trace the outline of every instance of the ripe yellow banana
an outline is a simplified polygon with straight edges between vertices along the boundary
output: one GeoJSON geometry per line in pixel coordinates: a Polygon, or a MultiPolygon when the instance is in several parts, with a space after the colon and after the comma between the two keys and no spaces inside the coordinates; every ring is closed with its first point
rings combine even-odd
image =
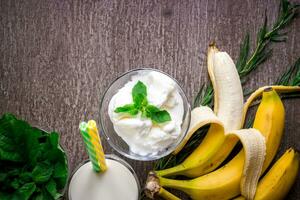
{"type": "MultiPolygon", "coordinates": [[[[214,91],[214,112],[222,123],[225,132],[238,129],[243,123],[243,92],[241,84],[237,70],[235,65],[233,61],[229,55],[225,52],[220,52],[214,44],[211,44],[208,49],[208,57],[207,61],[208,71],[213,87],[214,91]]],[[[184,139],[178,146],[174,153],[177,154],[184,146],[195,131],[195,127],[192,126],[188,132],[187,136],[184,139]]],[[[217,131],[210,131],[214,128],[213,124],[208,132],[209,133],[213,133],[217,131]]]]}
{"type": "MultiPolygon", "coordinates": [[[[298,153],[291,148],[285,152],[281,157],[272,167],[268,172],[259,182],[257,188],[256,194],[254,200],[283,200],[291,188],[296,179],[298,172],[299,166],[299,162],[300,162],[298,153]]],[[[241,196],[233,200],[246,200],[241,196]]]]}
{"type": "MultiPolygon", "coordinates": [[[[241,150],[233,159],[220,169],[200,177],[190,180],[176,180],[158,177],[160,186],[165,187],[173,188],[184,191],[186,193],[193,199],[200,200],[204,199],[207,200],[213,200],[230,199],[240,194],[241,192],[240,184],[243,177],[244,177],[243,170],[245,158],[244,150],[241,150]]],[[[262,170],[263,171],[267,168],[277,151],[283,131],[284,123],[284,107],[277,93],[273,90],[269,90],[263,93],[263,97],[257,111],[254,123],[254,128],[258,129],[262,133],[266,140],[266,155],[262,170]]]]}

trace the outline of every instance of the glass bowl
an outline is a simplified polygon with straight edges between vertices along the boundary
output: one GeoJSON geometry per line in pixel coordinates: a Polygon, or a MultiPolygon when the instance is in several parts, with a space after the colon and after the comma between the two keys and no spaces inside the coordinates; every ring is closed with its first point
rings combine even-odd
{"type": "Polygon", "coordinates": [[[131,159],[138,160],[149,161],[158,159],[163,157],[173,152],[183,139],[186,135],[189,127],[190,121],[191,110],[186,96],[182,89],[179,85],[177,81],[169,75],[161,71],[155,69],[147,68],[139,68],[127,72],[122,75],[112,82],[111,84],[105,92],[102,98],[100,105],[100,123],[102,132],[104,136],[112,148],[122,155],[131,159]],[[181,133],[174,142],[163,150],[156,153],[157,154],[140,155],[132,152],[129,147],[127,143],[115,132],[113,125],[109,116],[108,111],[109,103],[112,98],[127,82],[131,81],[132,77],[142,73],[148,73],[154,71],[164,74],[174,81],[175,87],[182,99],[183,103],[184,110],[182,122],[181,127],[181,133]]]}

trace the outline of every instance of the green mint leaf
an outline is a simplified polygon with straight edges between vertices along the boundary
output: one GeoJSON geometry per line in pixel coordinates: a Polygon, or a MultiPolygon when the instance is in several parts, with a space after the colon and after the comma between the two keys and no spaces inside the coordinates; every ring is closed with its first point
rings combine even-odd
{"type": "Polygon", "coordinates": [[[135,84],[135,85],[132,90],[132,97],[134,104],[136,108],[140,109],[148,104],[147,99],[147,90],[146,86],[143,82],[139,81],[135,84]]]}
{"type": "Polygon", "coordinates": [[[54,167],[53,176],[55,178],[61,178],[66,176],[67,175],[67,171],[66,167],[63,163],[57,162],[54,167]]]}
{"type": "Polygon", "coordinates": [[[56,163],[54,168],[53,177],[56,181],[57,188],[58,190],[63,188],[65,186],[68,174],[68,170],[67,165],[66,163],[58,163],[60,162],[56,163]]]}
{"type": "Polygon", "coordinates": [[[43,193],[39,192],[34,192],[36,193],[32,196],[32,200],[45,200],[44,196],[43,198],[43,193]]]}
{"type": "Polygon", "coordinates": [[[42,192],[38,194],[40,195],[35,198],[37,200],[37,199],[40,200],[40,199],[45,200],[53,200],[53,198],[49,192],[47,191],[48,190],[44,188],[40,191],[42,192]]]}
{"type": "Polygon", "coordinates": [[[18,195],[22,198],[21,199],[27,200],[28,199],[30,199],[30,197],[34,192],[36,189],[36,185],[33,183],[27,183],[25,184],[20,188],[17,190],[18,195]]]}
{"type": "Polygon", "coordinates": [[[24,184],[31,181],[32,174],[29,172],[24,172],[20,174],[19,177],[19,181],[24,184]]]}
{"type": "Polygon", "coordinates": [[[130,104],[126,104],[128,105],[125,105],[121,107],[117,107],[115,110],[116,113],[129,113],[131,115],[136,115],[138,113],[138,109],[134,106],[136,105],[130,104]]]}
{"type": "Polygon", "coordinates": [[[49,136],[49,138],[50,142],[53,147],[57,147],[59,144],[59,137],[58,133],[54,132],[52,132],[49,136]]]}
{"type": "Polygon", "coordinates": [[[142,110],[144,106],[147,106],[148,102],[146,97],[142,94],[137,94],[135,97],[134,101],[134,105],[136,109],[141,110],[142,110]]]}
{"type": "Polygon", "coordinates": [[[12,188],[17,189],[21,186],[20,185],[19,181],[15,178],[10,184],[12,188]]]}
{"type": "Polygon", "coordinates": [[[169,113],[165,110],[163,110],[158,112],[152,113],[151,118],[153,122],[159,123],[163,123],[169,121],[171,121],[171,117],[169,113]]]}
{"type": "Polygon", "coordinates": [[[33,180],[37,183],[41,183],[46,182],[50,179],[51,176],[53,171],[53,167],[49,165],[43,163],[39,163],[33,170],[32,172],[32,176],[33,180]]]}
{"type": "Polygon", "coordinates": [[[57,192],[57,188],[56,183],[53,179],[49,179],[51,180],[46,184],[46,189],[53,198],[54,199],[59,199],[61,196],[61,194],[57,192]]]}
{"type": "Polygon", "coordinates": [[[165,110],[161,110],[158,108],[152,105],[148,105],[146,108],[146,116],[150,118],[151,118],[152,121],[156,123],[163,123],[169,121],[171,121],[171,117],[169,113],[165,110]]]}
{"type": "Polygon", "coordinates": [[[22,156],[17,152],[9,152],[5,151],[0,148],[0,158],[1,160],[5,160],[9,161],[18,162],[22,161],[22,156]]]}
{"type": "Polygon", "coordinates": [[[146,111],[150,113],[153,113],[161,111],[160,109],[155,106],[151,105],[149,105],[146,107],[146,111]]]}

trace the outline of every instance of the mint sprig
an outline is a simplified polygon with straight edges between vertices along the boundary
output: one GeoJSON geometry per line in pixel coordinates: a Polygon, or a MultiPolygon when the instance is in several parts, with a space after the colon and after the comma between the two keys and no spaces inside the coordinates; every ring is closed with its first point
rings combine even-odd
{"type": "Polygon", "coordinates": [[[33,127],[26,122],[18,119],[13,114],[5,113],[0,119],[0,200],[9,200],[13,199],[24,200],[38,199],[49,200],[55,200],[60,198],[67,182],[68,174],[68,169],[66,155],[59,145],[59,134],[55,132],[48,133],[33,127]]]}
{"type": "Polygon", "coordinates": [[[169,121],[171,121],[171,117],[169,113],[165,110],[162,110],[157,107],[153,105],[148,104],[147,95],[147,89],[146,85],[142,82],[138,81],[135,85],[132,90],[132,95],[133,103],[124,105],[125,106],[117,107],[115,110],[116,113],[127,113],[133,116],[136,115],[140,112],[142,113],[142,116],[149,118],[155,123],[163,123],[169,121]]]}

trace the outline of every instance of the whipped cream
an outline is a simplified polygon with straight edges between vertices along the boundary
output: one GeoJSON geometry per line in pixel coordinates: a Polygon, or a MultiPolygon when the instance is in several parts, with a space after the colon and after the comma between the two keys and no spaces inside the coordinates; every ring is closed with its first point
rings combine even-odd
{"type": "Polygon", "coordinates": [[[128,145],[132,152],[143,156],[150,155],[154,155],[164,150],[177,140],[181,133],[181,127],[184,111],[183,101],[176,87],[176,83],[168,76],[159,72],[153,71],[151,72],[141,72],[137,75],[133,76],[129,82],[124,85],[112,98],[109,104],[108,113],[116,132],[128,145]],[[142,116],[141,112],[134,116],[126,113],[118,113],[114,112],[116,108],[133,103],[132,94],[132,89],[139,80],[147,86],[147,97],[148,103],[168,112],[171,117],[171,121],[160,123],[154,123],[148,118],[142,116]]]}

